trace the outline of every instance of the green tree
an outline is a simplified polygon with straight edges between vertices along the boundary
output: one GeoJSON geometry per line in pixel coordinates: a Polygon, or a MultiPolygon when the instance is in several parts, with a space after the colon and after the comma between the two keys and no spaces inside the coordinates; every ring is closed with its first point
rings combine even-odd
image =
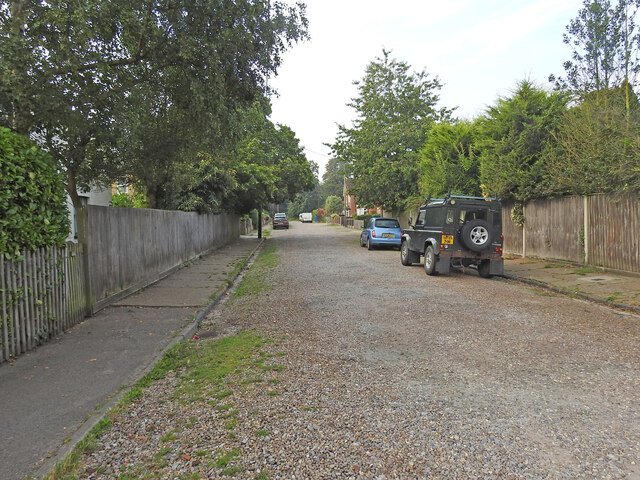
{"type": "MultiPolygon", "coordinates": [[[[592,92],[605,92],[611,88],[623,87],[625,92],[625,105],[628,114],[631,107],[635,77],[640,68],[638,61],[640,54],[640,33],[637,29],[635,22],[640,2],[636,0],[618,0],[614,6],[610,0],[584,0],[583,7],[578,14],[569,24],[563,37],[564,43],[572,48],[571,60],[564,62],[566,78],[550,76],[550,80],[555,82],[557,88],[572,92],[580,101],[592,92]]],[[[604,94],[600,101],[606,101],[609,97],[604,94]]]]}
{"type": "Polygon", "coordinates": [[[357,116],[352,127],[339,126],[338,138],[331,146],[334,154],[345,166],[348,173],[352,178],[352,191],[362,204],[376,205],[391,210],[403,209],[407,199],[418,194],[418,153],[425,141],[431,127],[437,122],[450,118],[450,109],[435,109],[439,98],[436,92],[442,87],[438,78],[431,79],[425,71],[411,73],[409,64],[390,58],[390,52],[383,51],[383,56],[368,64],[363,80],[355,82],[359,95],[348,105],[355,109],[357,116]]]}
{"type": "Polygon", "coordinates": [[[585,0],[584,5],[576,18],[571,21],[563,38],[565,44],[569,45],[573,48],[572,59],[564,63],[567,76],[567,84],[573,90],[581,93],[608,88],[615,71],[616,50],[618,43],[619,30],[615,24],[615,16],[609,0],[585,0]]]}
{"type": "Polygon", "coordinates": [[[488,108],[487,114],[477,120],[477,134],[476,141],[480,162],[480,176],[483,192],[491,196],[495,195],[507,200],[527,201],[540,195],[540,184],[545,172],[545,150],[551,148],[550,144],[566,109],[567,97],[561,93],[548,93],[527,80],[522,80],[511,97],[498,99],[497,104],[488,108]]]}
{"type": "Polygon", "coordinates": [[[192,182],[185,192],[186,196],[181,208],[188,210],[211,211],[229,210],[244,214],[253,209],[265,208],[269,203],[281,204],[296,197],[299,193],[313,189],[316,183],[317,165],[307,160],[295,134],[289,127],[282,125],[274,125],[267,117],[269,110],[265,105],[255,104],[243,113],[242,123],[245,134],[232,149],[214,156],[208,153],[200,155],[199,163],[195,167],[192,182]]]}
{"type": "Polygon", "coordinates": [[[325,202],[325,209],[328,214],[334,214],[343,212],[344,206],[342,200],[340,197],[333,195],[328,196],[325,202]]]}
{"type": "Polygon", "coordinates": [[[421,192],[423,197],[430,195],[439,196],[449,193],[479,196],[482,192],[480,186],[479,161],[475,150],[474,139],[474,126],[471,122],[460,121],[455,123],[444,122],[436,125],[431,130],[424,147],[420,150],[421,192]]]}
{"type": "Polygon", "coordinates": [[[301,212],[311,212],[320,205],[319,194],[319,187],[317,184],[315,189],[300,193],[289,204],[287,210],[288,218],[297,218],[301,212]]]}
{"type": "MultiPolygon", "coordinates": [[[[215,133],[211,131],[213,125],[202,120],[208,116],[194,115],[189,111],[186,104],[181,106],[173,100],[175,96],[163,93],[165,85],[158,84],[157,88],[138,87],[126,100],[118,117],[122,122],[122,130],[127,133],[118,139],[117,149],[123,172],[135,179],[142,187],[147,197],[149,208],[166,209],[176,209],[183,200],[182,193],[189,185],[207,155],[202,152],[214,151],[216,145],[218,151],[225,147],[224,143],[215,137],[215,133]]],[[[225,123],[229,128],[236,123],[234,119],[228,119],[225,123]]]]}
{"type": "Polygon", "coordinates": [[[27,138],[0,127],[0,254],[10,258],[18,256],[22,249],[34,250],[41,246],[63,245],[69,233],[69,223],[64,186],[64,178],[57,170],[54,160],[27,138]]]}
{"type": "Polygon", "coordinates": [[[325,199],[330,195],[336,195],[342,197],[344,185],[344,180],[346,173],[346,168],[342,161],[338,158],[333,157],[328,161],[325,167],[325,171],[322,178],[322,182],[320,190],[320,196],[325,199]]]}
{"type": "Polygon", "coordinates": [[[569,110],[560,124],[556,135],[557,147],[550,152],[546,161],[546,177],[542,183],[546,196],[572,195],[585,195],[597,193],[633,192],[640,193],[640,104],[636,96],[632,96],[629,110],[627,107],[628,93],[624,87],[587,95],[581,103],[569,110]],[[605,94],[608,98],[602,101],[605,94]]]}
{"type": "MultiPolygon", "coordinates": [[[[289,6],[282,2],[203,0],[149,2],[112,0],[77,3],[54,0],[46,2],[24,2],[0,0],[0,122],[24,134],[36,134],[39,141],[63,167],[67,175],[67,189],[75,205],[80,204],[76,188],[90,183],[111,181],[123,171],[116,147],[116,139],[131,136],[133,142],[147,141],[121,115],[129,108],[145,108],[141,121],[154,116],[158,105],[171,105],[173,111],[170,123],[174,127],[179,124],[206,125],[201,131],[204,138],[215,130],[223,130],[230,113],[268,93],[267,80],[279,68],[282,53],[294,42],[307,37],[304,4],[289,6]],[[148,97],[131,107],[128,102],[143,95],[148,97]],[[148,93],[155,90],[161,93],[152,97],[148,93]]],[[[166,129],[160,110],[158,129],[150,139],[159,139],[166,129]]],[[[170,135],[179,135],[183,128],[177,128],[170,135]]],[[[152,165],[156,157],[144,160],[152,165]]]]}
{"type": "Polygon", "coordinates": [[[556,79],[556,87],[572,94],[574,101],[572,107],[563,118],[555,135],[555,147],[547,152],[546,171],[540,189],[550,196],[573,194],[578,195],[640,190],[638,158],[640,154],[640,126],[639,105],[634,89],[639,68],[640,38],[635,22],[640,3],[636,0],[586,0],[577,17],[568,24],[564,40],[572,49],[571,61],[565,62],[566,79],[556,79]]]}

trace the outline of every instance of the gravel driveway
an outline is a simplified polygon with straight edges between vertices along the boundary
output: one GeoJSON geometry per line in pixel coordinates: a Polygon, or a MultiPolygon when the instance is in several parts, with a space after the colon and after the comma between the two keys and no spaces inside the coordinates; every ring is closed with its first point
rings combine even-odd
{"type": "Polygon", "coordinates": [[[498,279],[484,280],[473,273],[428,277],[421,266],[402,267],[398,251],[368,251],[358,246],[359,232],[331,226],[293,222],[291,230],[274,232],[267,243],[276,246],[281,262],[265,280],[276,287],[258,297],[242,298],[208,318],[217,329],[229,333],[251,329],[275,341],[263,347],[272,362],[282,368],[271,370],[262,386],[239,389],[230,398],[237,412],[232,436],[221,415],[204,403],[178,403],[170,395],[177,379],[172,375],[158,382],[117,421],[88,461],[84,478],[133,478],[408,479],[524,478],[529,479],[640,479],[640,317],[498,279]],[[166,447],[143,430],[150,423],[158,430],[176,432],[174,455],[150,477],[121,476],[166,447]],[[205,465],[197,455],[234,450],[243,470],[225,477],[220,469],[205,465]]]}

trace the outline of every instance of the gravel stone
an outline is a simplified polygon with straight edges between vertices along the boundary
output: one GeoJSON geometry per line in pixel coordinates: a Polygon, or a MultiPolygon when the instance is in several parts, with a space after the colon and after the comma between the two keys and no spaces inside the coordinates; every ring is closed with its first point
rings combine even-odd
{"type": "Polygon", "coordinates": [[[225,478],[254,479],[260,472],[272,479],[640,479],[640,317],[498,279],[481,279],[473,271],[428,278],[421,267],[402,267],[398,251],[368,251],[358,246],[358,231],[293,222],[291,230],[274,232],[267,243],[277,246],[281,262],[263,281],[275,287],[257,296],[240,298],[212,312],[203,326],[224,335],[250,329],[274,341],[261,347],[269,365],[280,367],[261,372],[261,381],[245,382],[223,400],[233,408],[235,424],[230,428],[228,412],[214,408],[208,398],[187,403],[173,396],[180,371],[154,383],[134,404],[117,418],[93,454],[87,456],[83,479],[117,479],[126,473],[144,478],[225,478]],[[225,452],[236,450],[238,471],[225,471],[214,463],[225,452]]]}

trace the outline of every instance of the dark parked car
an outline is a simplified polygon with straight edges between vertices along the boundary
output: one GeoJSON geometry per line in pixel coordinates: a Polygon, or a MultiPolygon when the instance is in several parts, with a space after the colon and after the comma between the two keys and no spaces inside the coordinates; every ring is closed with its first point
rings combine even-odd
{"type": "Polygon", "coordinates": [[[287,218],[285,213],[276,213],[275,215],[274,213],[273,224],[273,230],[275,230],[279,228],[289,229],[289,222],[287,218]]]}
{"type": "Polygon", "coordinates": [[[361,234],[360,243],[362,247],[366,246],[370,250],[378,246],[389,246],[399,248],[401,244],[402,231],[399,221],[395,218],[380,217],[378,218],[372,218],[366,221],[364,228],[361,234]]]}
{"type": "Polygon", "coordinates": [[[407,266],[420,261],[420,257],[424,255],[424,267],[427,274],[432,275],[449,272],[451,267],[476,265],[480,276],[487,278],[503,273],[503,247],[501,202],[496,198],[449,195],[444,198],[438,199],[427,198],[426,203],[420,208],[415,223],[403,231],[401,250],[401,263],[407,266]]]}

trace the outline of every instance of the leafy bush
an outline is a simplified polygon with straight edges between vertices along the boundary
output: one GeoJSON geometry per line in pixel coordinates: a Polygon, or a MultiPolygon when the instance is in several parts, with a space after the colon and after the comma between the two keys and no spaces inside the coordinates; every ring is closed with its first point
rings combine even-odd
{"type": "Polygon", "coordinates": [[[357,215],[353,218],[356,220],[364,220],[365,222],[369,220],[371,218],[377,218],[382,216],[379,214],[364,214],[362,215],[357,215]]]}
{"type": "Polygon", "coordinates": [[[321,207],[317,209],[313,209],[312,212],[313,218],[320,222],[323,222],[328,215],[327,211],[322,207],[321,207]]]}
{"type": "Polygon", "coordinates": [[[258,224],[259,217],[258,214],[258,210],[254,209],[250,211],[250,215],[254,226],[257,226],[258,224]]]}
{"type": "Polygon", "coordinates": [[[26,137],[16,134],[5,128],[0,128],[0,253],[8,259],[19,256],[21,250],[34,250],[42,246],[63,245],[69,233],[69,222],[63,176],[57,169],[55,161],[26,137]]]}
{"type": "Polygon", "coordinates": [[[111,201],[111,207],[147,208],[147,202],[145,194],[139,193],[128,194],[126,193],[119,193],[113,195],[111,201]]]}
{"type": "Polygon", "coordinates": [[[325,204],[325,210],[329,213],[333,214],[334,213],[339,213],[344,209],[342,198],[334,195],[331,195],[327,197],[325,204]]]}

